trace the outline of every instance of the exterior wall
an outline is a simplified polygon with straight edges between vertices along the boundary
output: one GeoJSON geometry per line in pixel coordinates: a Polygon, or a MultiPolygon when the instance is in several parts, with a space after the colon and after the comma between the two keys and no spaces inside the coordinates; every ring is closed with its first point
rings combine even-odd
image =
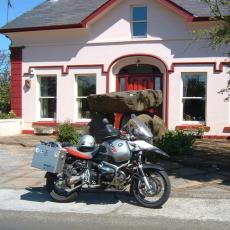
{"type": "Polygon", "coordinates": [[[68,121],[73,122],[77,122],[79,121],[84,122],[84,120],[79,120],[77,116],[76,89],[77,89],[76,78],[77,75],[95,75],[96,81],[97,86],[96,91],[98,94],[106,92],[106,80],[104,76],[101,76],[101,70],[97,68],[77,68],[79,69],[72,70],[66,75],[62,75],[60,69],[52,70],[43,69],[41,70],[38,69],[34,70],[34,75],[26,75],[23,79],[23,85],[27,79],[31,79],[31,88],[23,93],[23,114],[24,124],[23,129],[31,129],[32,122],[39,121],[53,121],[55,120],[49,119],[41,119],[40,116],[39,90],[38,77],[47,76],[57,76],[57,112],[55,121],[62,122],[68,121]]]}
{"type": "Polygon", "coordinates": [[[222,73],[213,73],[213,66],[202,66],[190,65],[189,67],[183,66],[177,67],[175,72],[170,75],[169,108],[169,119],[170,129],[174,129],[178,125],[185,125],[200,124],[197,122],[187,122],[183,121],[182,104],[182,97],[183,91],[182,78],[181,73],[186,72],[202,72],[207,73],[206,102],[206,121],[204,124],[210,127],[210,132],[206,133],[207,134],[217,135],[223,133],[223,129],[228,125],[230,113],[229,112],[229,102],[224,101],[226,95],[218,93],[221,89],[226,88],[228,76],[226,67],[222,73]]]}
{"type": "Polygon", "coordinates": [[[104,13],[88,25],[86,29],[72,29],[49,31],[24,32],[8,34],[11,38],[14,46],[26,46],[23,50],[22,78],[22,115],[24,122],[24,129],[30,129],[32,122],[41,120],[39,116],[39,93],[37,75],[57,75],[57,111],[56,122],[69,120],[73,122],[80,121],[77,116],[76,89],[75,74],[94,74],[97,79],[97,93],[111,92],[116,90],[116,75],[121,67],[127,64],[135,64],[138,57],[143,64],[153,64],[160,68],[164,76],[164,101],[165,120],[167,111],[167,96],[169,105],[168,118],[169,128],[174,129],[176,125],[182,124],[181,99],[182,95],[181,72],[207,72],[208,77],[207,84],[207,104],[206,125],[211,126],[211,134],[223,134],[223,128],[230,123],[230,105],[224,102],[224,95],[216,93],[225,86],[228,78],[226,70],[215,73],[213,63],[217,64],[218,71],[220,62],[226,61],[225,47],[217,51],[207,47],[206,41],[192,41],[192,31],[196,28],[206,28],[211,24],[206,22],[198,22],[192,23],[155,1],[145,0],[141,1],[135,0],[120,1],[109,11],[104,13]],[[139,4],[148,6],[148,33],[147,38],[132,38],[130,22],[131,5],[139,4]],[[31,79],[31,88],[28,90],[24,88],[26,79],[31,79]],[[166,96],[166,81],[169,77],[169,94],[166,96]],[[173,63],[189,63],[181,65],[175,65],[175,72],[171,67],[173,63]],[[130,54],[130,58],[119,58],[130,54]],[[216,105],[219,111],[217,114],[216,105]]]}

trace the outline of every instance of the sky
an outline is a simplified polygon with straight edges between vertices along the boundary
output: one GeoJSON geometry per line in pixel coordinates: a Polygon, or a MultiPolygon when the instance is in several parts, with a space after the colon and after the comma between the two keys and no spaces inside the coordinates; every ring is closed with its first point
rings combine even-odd
{"type": "MultiPolygon", "coordinates": [[[[12,4],[13,7],[9,9],[9,21],[10,21],[21,15],[26,12],[30,10],[41,3],[45,1],[46,0],[11,0],[12,4]]],[[[7,0],[0,0],[0,27],[1,27],[6,24],[7,20],[7,0]]],[[[10,40],[5,37],[4,35],[0,34],[0,50],[9,50],[10,40]]]]}

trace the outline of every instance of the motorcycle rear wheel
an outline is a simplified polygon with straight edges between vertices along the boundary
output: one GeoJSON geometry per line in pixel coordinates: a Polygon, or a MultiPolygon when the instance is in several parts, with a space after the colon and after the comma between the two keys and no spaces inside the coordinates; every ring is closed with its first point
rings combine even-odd
{"type": "Polygon", "coordinates": [[[135,178],[132,183],[130,192],[141,205],[148,208],[160,208],[168,199],[170,195],[171,189],[171,185],[168,176],[165,171],[162,171],[150,168],[145,168],[147,169],[143,169],[148,181],[153,190],[152,194],[147,191],[144,182],[140,179],[142,178],[135,178]],[[155,199],[149,201],[148,199],[155,199]]]}
{"type": "Polygon", "coordinates": [[[55,183],[57,179],[56,174],[51,173],[47,173],[46,176],[46,187],[49,194],[53,200],[57,202],[64,203],[72,202],[76,201],[78,194],[76,191],[72,193],[67,193],[69,192],[63,193],[62,193],[56,189],[55,188],[55,183]]]}

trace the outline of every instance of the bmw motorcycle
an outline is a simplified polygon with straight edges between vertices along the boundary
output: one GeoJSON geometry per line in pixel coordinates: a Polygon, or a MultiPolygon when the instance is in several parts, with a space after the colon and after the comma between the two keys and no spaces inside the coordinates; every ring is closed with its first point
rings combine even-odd
{"type": "MultiPolygon", "coordinates": [[[[168,156],[167,154],[152,144],[153,137],[149,128],[139,119],[132,114],[129,128],[121,131],[116,130],[109,123],[107,119],[103,120],[107,134],[100,145],[96,145],[93,137],[89,135],[85,135],[80,138],[80,143],[78,147],[67,146],[58,144],[61,154],[55,156],[57,162],[55,170],[47,169],[46,163],[46,186],[50,195],[55,201],[62,202],[70,202],[76,200],[77,195],[80,190],[93,189],[123,191],[129,188],[130,194],[134,196],[138,203],[149,208],[156,208],[160,207],[168,200],[171,189],[170,181],[164,169],[157,165],[144,163],[144,156],[146,152],[154,154],[159,154],[164,156],[168,156]]],[[[41,151],[37,148],[37,152],[41,151]]]]}

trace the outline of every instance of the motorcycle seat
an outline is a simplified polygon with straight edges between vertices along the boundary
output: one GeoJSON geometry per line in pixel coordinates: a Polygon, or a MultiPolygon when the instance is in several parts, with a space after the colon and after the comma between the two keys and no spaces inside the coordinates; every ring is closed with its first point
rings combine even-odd
{"type": "Polygon", "coordinates": [[[87,160],[91,160],[93,157],[97,152],[99,148],[99,147],[94,148],[91,152],[84,152],[80,151],[77,147],[70,146],[72,147],[65,147],[64,149],[71,155],[78,158],[87,160]]]}

